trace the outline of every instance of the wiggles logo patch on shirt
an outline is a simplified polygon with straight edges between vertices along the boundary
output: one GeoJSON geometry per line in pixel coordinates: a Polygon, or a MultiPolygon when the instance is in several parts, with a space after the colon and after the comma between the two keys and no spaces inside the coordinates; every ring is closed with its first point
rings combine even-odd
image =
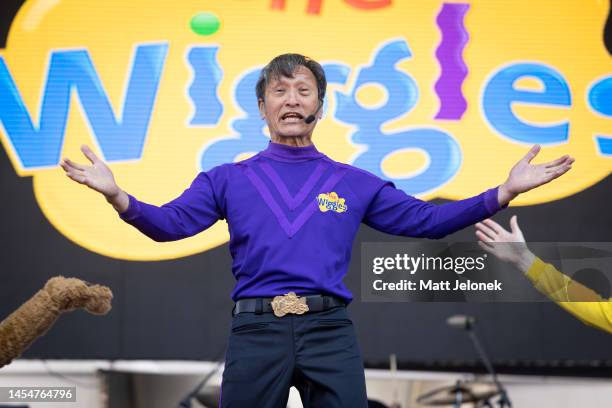
{"type": "Polygon", "coordinates": [[[322,193],[318,195],[317,200],[318,205],[321,212],[334,211],[338,213],[342,213],[347,211],[348,207],[345,203],[345,199],[339,197],[337,193],[333,191],[329,193],[322,193]]]}

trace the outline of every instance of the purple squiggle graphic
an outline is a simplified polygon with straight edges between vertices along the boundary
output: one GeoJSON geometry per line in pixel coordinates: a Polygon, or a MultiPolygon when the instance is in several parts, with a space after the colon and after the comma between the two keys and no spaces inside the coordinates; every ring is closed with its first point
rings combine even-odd
{"type": "Polygon", "coordinates": [[[462,20],[471,5],[463,3],[444,3],[436,21],[442,35],[442,39],[435,53],[441,69],[441,73],[434,87],[440,101],[440,108],[434,119],[460,120],[467,108],[467,102],[462,93],[461,86],[468,73],[468,68],[463,59],[462,52],[469,39],[469,34],[466,30],[462,20]]]}

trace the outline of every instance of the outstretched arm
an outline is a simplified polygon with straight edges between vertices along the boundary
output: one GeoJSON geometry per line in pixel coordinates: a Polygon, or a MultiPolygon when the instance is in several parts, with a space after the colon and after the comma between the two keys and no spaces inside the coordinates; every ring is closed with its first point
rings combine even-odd
{"type": "Polygon", "coordinates": [[[89,147],[82,145],[81,150],[92,165],[78,164],[67,158],[60,164],[69,178],[102,194],[119,214],[121,218],[155,241],[173,241],[194,235],[210,226],[223,217],[222,213],[215,198],[211,180],[206,173],[200,173],[188,188],[177,198],[159,207],[139,201],[119,188],[109,167],[93,153],[89,147]]]}
{"type": "Polygon", "coordinates": [[[498,188],[493,188],[477,196],[453,202],[438,205],[427,202],[408,195],[402,190],[396,188],[390,183],[386,183],[378,192],[370,204],[364,218],[364,223],[376,229],[390,234],[414,237],[424,237],[434,239],[438,239],[493,215],[500,210],[498,199],[498,188]]]}
{"type": "Polygon", "coordinates": [[[547,264],[533,254],[528,248],[521,230],[518,225],[517,217],[513,216],[510,221],[511,231],[506,230],[493,220],[487,220],[476,224],[476,234],[479,240],[479,245],[486,251],[504,261],[511,262],[524,274],[530,279],[536,289],[554,301],[561,307],[584,323],[612,333],[612,302],[604,299],[595,292],[570,278],[556,269],[553,265],[547,264]]]}
{"type": "Polygon", "coordinates": [[[570,170],[574,159],[566,155],[550,162],[536,165],[530,164],[541,149],[537,144],[513,166],[506,181],[500,186],[473,197],[440,205],[435,205],[410,196],[388,183],[381,188],[372,201],[364,218],[365,223],[381,231],[397,235],[438,239],[490,217],[503,208],[519,194],[525,192],[554,180],[570,170]]]}

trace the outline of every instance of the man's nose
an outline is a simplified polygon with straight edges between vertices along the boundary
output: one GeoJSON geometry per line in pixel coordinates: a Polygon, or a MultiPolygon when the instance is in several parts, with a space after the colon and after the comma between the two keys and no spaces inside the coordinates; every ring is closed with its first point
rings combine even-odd
{"type": "Polygon", "coordinates": [[[286,99],[285,101],[286,105],[291,106],[298,106],[300,103],[299,96],[297,92],[295,91],[288,91],[286,94],[286,99]]]}

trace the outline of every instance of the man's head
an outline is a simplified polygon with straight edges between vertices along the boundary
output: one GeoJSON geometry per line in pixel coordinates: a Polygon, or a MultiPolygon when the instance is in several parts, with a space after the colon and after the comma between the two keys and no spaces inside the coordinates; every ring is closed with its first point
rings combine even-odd
{"type": "Polygon", "coordinates": [[[267,66],[263,68],[256,86],[256,91],[259,107],[262,117],[267,122],[272,140],[277,141],[284,138],[305,138],[309,139],[316,123],[307,124],[304,119],[313,113],[318,120],[321,116],[321,109],[326,89],[326,80],[324,72],[320,64],[310,58],[297,54],[283,54],[273,59],[267,66]]]}

